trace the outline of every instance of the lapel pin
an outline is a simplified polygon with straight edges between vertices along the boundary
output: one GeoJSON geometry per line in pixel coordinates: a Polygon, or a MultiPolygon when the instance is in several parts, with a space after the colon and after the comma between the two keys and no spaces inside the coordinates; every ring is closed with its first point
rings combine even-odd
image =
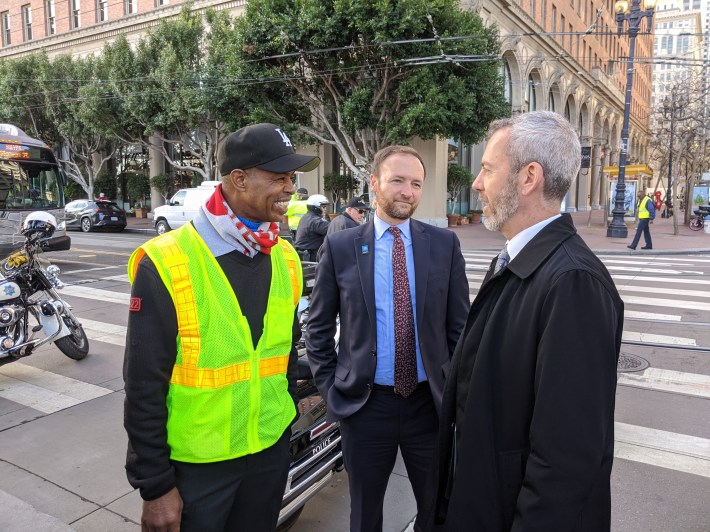
{"type": "Polygon", "coordinates": [[[368,245],[365,245],[361,246],[361,253],[364,254],[368,254],[369,252],[369,247],[368,245]]]}

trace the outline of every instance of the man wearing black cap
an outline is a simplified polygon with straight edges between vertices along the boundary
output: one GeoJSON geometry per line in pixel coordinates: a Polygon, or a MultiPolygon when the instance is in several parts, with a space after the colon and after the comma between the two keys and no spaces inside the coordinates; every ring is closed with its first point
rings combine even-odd
{"type": "Polygon", "coordinates": [[[126,400],[124,423],[129,439],[126,467],[128,479],[144,499],[141,522],[143,530],[170,531],[267,531],[275,529],[288,474],[290,426],[296,415],[294,404],[298,355],[293,343],[301,336],[295,312],[302,289],[301,263],[293,247],[278,236],[278,225],[294,192],[293,171],[310,171],[319,164],[319,157],[299,155],[284,132],[274,124],[258,124],[240,129],[226,138],[218,148],[218,166],[222,181],[191,223],[145,243],[132,254],[128,267],[132,288],[124,366],[126,400]]]}
{"type": "Polygon", "coordinates": [[[332,233],[338,231],[359,226],[362,222],[369,208],[363,201],[361,197],[356,196],[350,200],[341,216],[338,216],[332,220],[327,231],[327,235],[332,233]]]}

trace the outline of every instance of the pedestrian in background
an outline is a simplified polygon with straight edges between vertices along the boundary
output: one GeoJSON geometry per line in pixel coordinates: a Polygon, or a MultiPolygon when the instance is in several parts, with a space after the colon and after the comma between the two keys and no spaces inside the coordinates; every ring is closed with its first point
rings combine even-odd
{"type": "Polygon", "coordinates": [[[328,405],[328,419],[340,421],[344,462],[347,469],[351,501],[350,528],[351,532],[377,532],[382,530],[384,494],[400,449],[417,504],[420,522],[426,497],[427,475],[433,457],[442,392],[452,353],[464,324],[469,303],[468,284],[458,238],[453,232],[411,219],[420,201],[425,178],[424,162],[416,151],[405,146],[391,146],[379,151],[374,158],[369,188],[376,196],[375,216],[367,223],[351,230],[334,232],[326,237],[316,275],[306,332],[306,349],[317,386],[328,405]],[[334,340],[338,314],[340,327],[338,352],[334,340]]]}
{"type": "Polygon", "coordinates": [[[141,521],[143,531],[271,531],[276,527],[288,473],[290,426],[296,415],[297,350],[294,345],[301,335],[295,312],[302,290],[301,263],[292,245],[278,237],[278,224],[294,191],[294,170],[309,171],[319,163],[319,158],[297,154],[285,133],[274,124],[255,124],[228,135],[217,152],[221,182],[193,221],[143,244],[129,259],[129,275],[132,285],[124,367],[125,393],[125,425],[129,441],[126,466],[128,478],[144,499],[141,521]]]}
{"type": "Polygon", "coordinates": [[[572,125],[559,114],[540,110],[492,122],[479,174],[472,185],[483,201],[486,228],[504,234],[508,242],[488,270],[470,310],[468,320],[455,351],[444,394],[433,486],[435,492],[434,519],[425,530],[548,531],[580,531],[599,532],[610,529],[610,478],[613,456],[616,371],[623,326],[623,304],[606,268],[577,234],[569,214],[560,214],[560,204],[580,169],[581,145],[572,125]]]}
{"type": "Polygon", "coordinates": [[[328,234],[345,229],[357,227],[363,222],[365,215],[369,209],[368,205],[364,203],[361,197],[356,196],[349,201],[343,213],[332,220],[329,226],[327,233],[328,234]]]}
{"type": "Polygon", "coordinates": [[[286,213],[287,221],[293,239],[295,239],[298,226],[302,218],[307,212],[307,206],[308,190],[305,188],[299,188],[292,198],[288,205],[288,208],[286,213]]]}
{"type": "Polygon", "coordinates": [[[640,249],[652,250],[652,242],[650,230],[650,224],[655,216],[655,207],[650,197],[649,197],[640,189],[637,194],[638,200],[637,204],[638,216],[638,223],[635,235],[631,244],[627,246],[630,249],[635,250],[639,242],[642,232],[643,234],[646,245],[640,249]]]}
{"type": "Polygon", "coordinates": [[[327,213],[329,201],[325,196],[318,194],[314,194],[307,199],[307,212],[303,217],[300,223],[296,234],[295,245],[303,260],[313,262],[317,261],[317,253],[322,244],[329,227],[330,221],[327,213]]]}

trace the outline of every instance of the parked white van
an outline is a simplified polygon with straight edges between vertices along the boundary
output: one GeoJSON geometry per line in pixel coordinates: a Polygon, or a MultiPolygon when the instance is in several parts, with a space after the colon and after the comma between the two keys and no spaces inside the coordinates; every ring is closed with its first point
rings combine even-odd
{"type": "Polygon", "coordinates": [[[220,181],[205,181],[195,188],[181,189],[175,193],[167,204],[154,209],[153,216],[155,227],[158,234],[163,234],[168,231],[178,228],[191,220],[195,217],[200,207],[212,194],[220,181]]]}

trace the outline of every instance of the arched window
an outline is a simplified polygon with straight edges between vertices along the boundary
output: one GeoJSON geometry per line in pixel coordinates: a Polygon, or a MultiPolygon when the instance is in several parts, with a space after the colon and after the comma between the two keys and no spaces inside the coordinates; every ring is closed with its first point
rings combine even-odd
{"type": "Polygon", "coordinates": [[[509,104],[512,104],[512,79],[510,67],[506,60],[503,65],[504,87],[504,96],[506,100],[509,104]]]}
{"type": "Polygon", "coordinates": [[[555,107],[554,95],[552,90],[550,90],[548,94],[548,110],[553,112],[556,110],[555,107]]]}
{"type": "Polygon", "coordinates": [[[569,121],[571,124],[571,112],[570,103],[568,100],[565,104],[564,115],[565,119],[569,121]]]}
{"type": "Polygon", "coordinates": [[[528,102],[528,111],[533,111],[537,110],[536,85],[536,83],[531,74],[528,78],[526,93],[526,98],[528,102]]]}

